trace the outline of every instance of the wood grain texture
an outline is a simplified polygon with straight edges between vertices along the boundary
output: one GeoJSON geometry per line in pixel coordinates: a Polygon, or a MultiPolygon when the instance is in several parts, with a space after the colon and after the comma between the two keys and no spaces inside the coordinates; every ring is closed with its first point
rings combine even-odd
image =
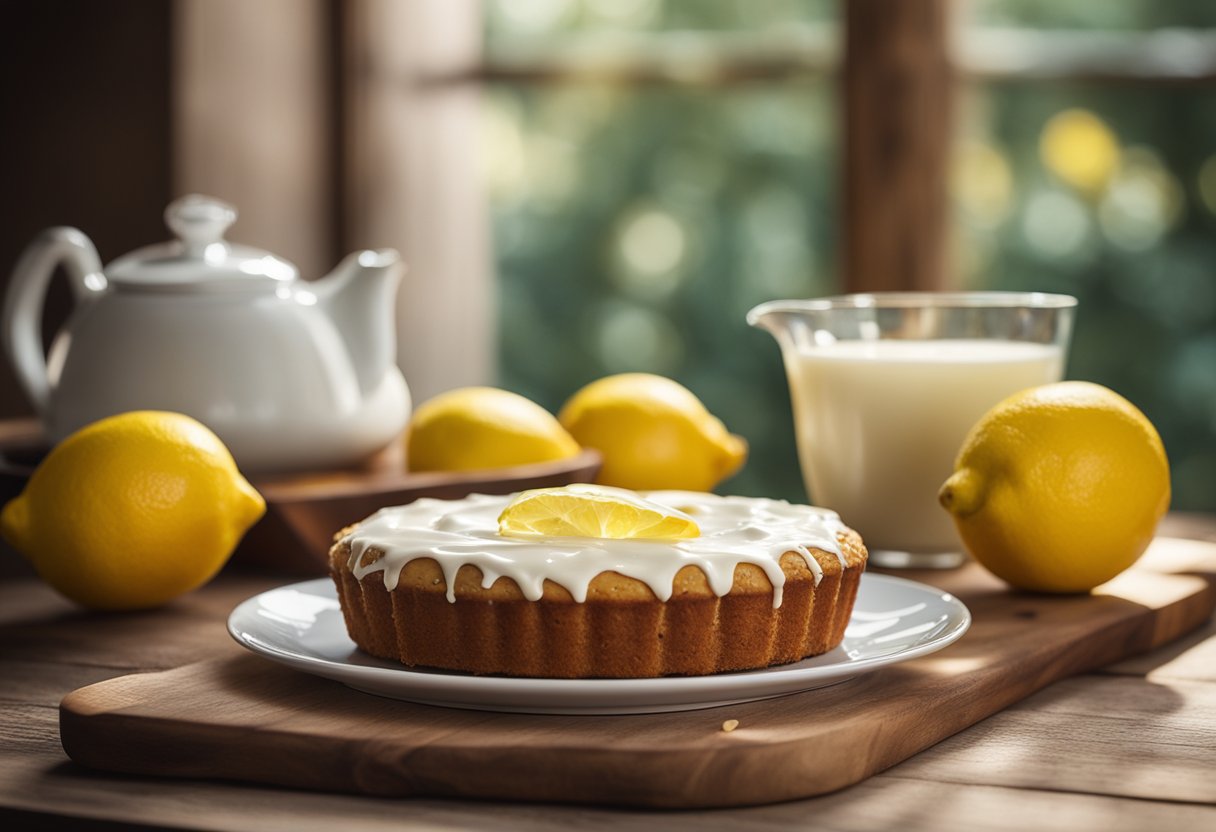
{"type": "MultiPolygon", "coordinates": [[[[737,806],[782,801],[835,791],[889,767],[1028,696],[1055,681],[1161,646],[1205,623],[1216,604],[1216,545],[1160,539],[1136,568],[1089,596],[1060,598],[1013,593],[975,565],[936,577],[937,584],[963,598],[976,618],[970,633],[950,649],[830,688],[758,703],[688,713],[616,717],[550,717],[458,711],[374,698],[246,656],[209,661],[161,673],[116,678],[72,693],[61,704],[61,734],[65,751],[80,764],[114,771],[232,779],[294,787],[391,796],[430,795],[679,808],[737,806]],[[727,718],[740,720],[739,729],[725,734],[719,726],[727,718]]],[[[1061,754],[1079,740],[1058,727],[1075,716],[1067,703],[1039,711],[1061,754]]],[[[1128,702],[1127,719],[1168,712],[1169,690],[1164,688],[1141,703],[1128,702]]],[[[1204,785],[1193,777],[1178,781],[1176,800],[1205,800],[1204,785]]],[[[1174,714],[1180,732],[1193,712],[1174,714]]],[[[1093,706],[1096,720],[1109,705],[1098,699],[1093,706]]],[[[1201,748],[1193,762],[1211,761],[1201,748]]],[[[1049,783],[1050,769],[1032,777],[1049,783]]],[[[1002,769],[1012,780],[1021,767],[1002,769]]]]}
{"type": "MultiPolygon", "coordinates": [[[[163,828],[230,830],[237,832],[332,832],[336,830],[424,830],[479,829],[556,831],[609,829],[618,832],[665,830],[684,832],[826,829],[854,832],[891,829],[942,832],[988,830],[1059,832],[1098,829],[1109,832],[1210,830],[1216,822],[1216,808],[1063,792],[937,782],[899,777],[895,772],[879,775],[845,791],[810,800],[750,808],[677,812],[625,811],[602,807],[427,799],[401,800],[270,787],[251,788],[219,782],[158,780],[94,773],[61,761],[52,750],[44,750],[36,757],[37,765],[0,760],[0,786],[5,788],[6,804],[32,811],[53,811],[65,818],[111,818],[124,823],[144,823],[163,828]]],[[[64,829],[77,828],[70,820],[64,829]]]]}
{"type": "Polygon", "coordinates": [[[1176,679],[1216,683],[1216,620],[1211,620],[1192,633],[1150,654],[1135,656],[1101,669],[1102,674],[1120,675],[1147,680],[1154,683],[1176,679]]]}
{"type": "MultiPolygon", "coordinates": [[[[94,820],[108,829],[138,823],[164,828],[231,830],[424,830],[460,828],[622,830],[881,829],[973,832],[977,829],[1037,830],[1209,830],[1216,827],[1216,807],[1087,793],[1087,770],[1106,766],[1143,767],[1141,747],[1152,745],[1154,765],[1178,768],[1192,758],[1192,745],[1172,745],[1175,733],[1158,734],[1151,719],[1135,721],[1122,744],[1079,746],[1055,770],[1057,780],[1047,789],[972,783],[975,755],[988,748],[995,759],[1011,744],[1021,747],[1047,742],[1035,722],[995,724],[991,718],[958,734],[956,740],[932,748],[935,780],[911,774],[920,756],[841,792],[800,801],[758,807],[673,813],[575,806],[415,798],[410,801],[194,779],[174,779],[111,774],[74,765],[63,754],[57,730],[59,698],[92,677],[79,677],[81,670],[111,675],[170,667],[178,645],[184,645],[176,664],[238,652],[223,633],[223,618],[238,601],[282,581],[272,576],[255,576],[229,570],[205,588],[141,619],[142,639],[132,627],[107,624],[107,617],[81,614],[38,581],[0,579],[0,677],[12,680],[8,690],[29,706],[0,705],[0,737],[20,742],[0,741],[0,826],[25,829],[31,817],[44,822],[35,828],[91,828],[94,820]],[[28,661],[10,663],[10,652],[17,644],[28,661]]],[[[1170,667],[1197,680],[1204,670],[1191,661],[1201,659],[1206,643],[1198,631],[1139,658],[1150,674],[1170,667]]],[[[1216,540],[1216,519],[1194,517],[1162,525],[1170,533],[1216,540]]],[[[1102,672],[1119,669],[1131,696],[1153,684],[1124,662],[1102,672]]],[[[1078,700],[1109,677],[1091,674],[1073,678],[1078,700]]],[[[1185,698],[1204,691],[1201,682],[1174,690],[1185,698]]],[[[1030,713],[1054,689],[1020,703],[1030,713]]],[[[1122,712],[1118,701],[1104,700],[1114,716],[1122,712]]],[[[1114,778],[1107,789],[1118,789],[1124,778],[1114,778]]]]}
{"type": "Polygon", "coordinates": [[[1204,804],[1216,804],[1216,726],[1209,716],[1216,711],[1216,685],[1181,682],[1145,685],[1141,680],[1114,677],[1095,682],[1068,678],[976,725],[971,731],[946,740],[899,767],[901,775],[932,780],[1050,790],[1066,780],[1073,788],[1090,793],[1204,804]]]}

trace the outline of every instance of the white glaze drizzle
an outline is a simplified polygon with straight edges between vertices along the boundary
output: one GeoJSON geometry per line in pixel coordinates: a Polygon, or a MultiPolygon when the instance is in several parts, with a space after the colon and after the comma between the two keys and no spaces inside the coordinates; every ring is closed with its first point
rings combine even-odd
{"type": "Polygon", "coordinates": [[[733,586],[735,566],[750,562],[763,570],[774,587],[774,607],[780,606],[785,576],[779,560],[786,551],[802,555],[818,585],[824,571],[808,549],[817,548],[837,555],[842,565],[846,562],[837,537],[847,529],[834,511],[762,498],[728,497],[693,492],[663,491],[647,493],[646,498],[691,515],[702,529],[699,537],[675,541],[619,540],[579,537],[522,538],[499,535],[497,517],[514,496],[472,495],[457,502],[423,498],[407,505],[382,509],[359,524],[343,541],[351,545],[350,566],[356,579],[381,570],[387,590],[395,590],[402,570],[412,559],[433,558],[443,571],[449,601],[455,601],[455,577],[461,566],[474,565],[482,571],[482,587],[489,588],[500,577],[511,578],[530,601],[540,599],[546,578],[565,588],[579,604],[585,601],[590,580],[602,572],[613,571],[647,584],[661,602],[671,598],[675,574],[686,565],[697,566],[705,575],[715,595],[727,595],[733,586]],[[363,556],[371,548],[383,553],[377,560],[364,565],[363,556]]]}

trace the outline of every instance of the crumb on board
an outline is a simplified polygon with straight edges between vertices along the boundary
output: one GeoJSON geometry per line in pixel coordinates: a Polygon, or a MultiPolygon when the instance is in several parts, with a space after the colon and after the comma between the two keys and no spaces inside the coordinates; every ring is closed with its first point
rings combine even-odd
{"type": "Polygon", "coordinates": [[[735,719],[730,719],[722,722],[721,730],[728,733],[735,730],[739,725],[739,720],[735,719]]]}

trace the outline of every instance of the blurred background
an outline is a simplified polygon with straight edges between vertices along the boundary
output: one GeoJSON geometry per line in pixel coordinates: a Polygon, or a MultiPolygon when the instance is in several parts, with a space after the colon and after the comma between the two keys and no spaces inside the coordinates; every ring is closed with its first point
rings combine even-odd
{"type": "MultiPolygon", "coordinates": [[[[174,0],[4,0],[0,5],[0,212],[0,270],[7,273],[29,240],[46,225],[77,225],[94,238],[104,261],[167,236],[160,213],[173,197],[196,190],[233,202],[242,214],[230,237],[289,257],[315,278],[357,246],[398,246],[412,267],[399,301],[400,362],[418,401],[455,386],[492,382],[556,409],[578,386],[607,373],[640,370],[670,375],[690,387],[752,447],[752,460],[726,491],[803,499],[784,374],[773,338],[744,325],[744,312],[763,300],[881,289],[991,288],[1071,293],[1081,299],[1068,376],[1107,384],[1140,406],[1161,431],[1173,466],[1175,509],[1216,511],[1216,5],[1207,0],[899,0],[174,0]]],[[[29,414],[6,366],[0,372],[0,418],[29,414]]],[[[48,303],[45,332],[52,334],[71,303],[62,285],[48,303]]]]}

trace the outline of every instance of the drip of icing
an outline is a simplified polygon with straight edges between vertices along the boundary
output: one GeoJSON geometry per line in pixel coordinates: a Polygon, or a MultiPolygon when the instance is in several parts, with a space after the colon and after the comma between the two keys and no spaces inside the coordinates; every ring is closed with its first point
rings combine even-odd
{"type": "Polygon", "coordinates": [[[480,568],[487,589],[500,577],[510,577],[529,601],[541,598],[545,579],[564,587],[579,604],[585,601],[590,581],[601,572],[612,571],[646,583],[661,602],[671,598],[675,576],[683,566],[694,565],[704,573],[713,592],[720,597],[730,592],[737,564],[750,562],[763,570],[774,588],[774,607],[780,606],[785,576],[779,560],[786,551],[802,555],[818,586],[824,571],[808,549],[817,548],[834,554],[846,563],[837,536],[847,530],[833,511],[775,500],[672,491],[647,493],[646,498],[691,515],[702,529],[699,537],[675,541],[623,540],[578,537],[522,538],[499,535],[497,517],[513,497],[476,494],[455,502],[424,498],[405,506],[384,508],[362,522],[342,541],[351,544],[350,566],[356,579],[381,570],[386,589],[395,590],[402,570],[412,560],[431,557],[440,565],[446,583],[448,600],[455,602],[455,574],[466,564],[480,568]],[[363,556],[371,548],[383,553],[378,559],[364,565],[363,556]]]}

